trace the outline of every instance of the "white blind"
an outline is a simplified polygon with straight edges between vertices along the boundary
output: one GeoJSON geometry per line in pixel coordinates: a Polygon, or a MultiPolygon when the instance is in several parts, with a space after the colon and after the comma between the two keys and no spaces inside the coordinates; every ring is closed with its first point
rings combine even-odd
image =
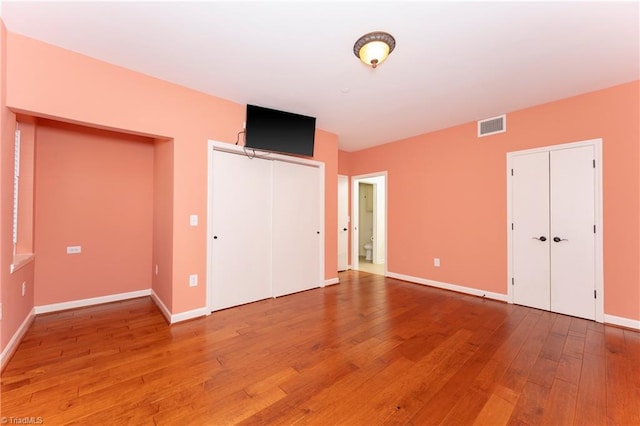
{"type": "MultiPolygon", "coordinates": [[[[15,139],[14,168],[14,185],[13,192],[14,190],[13,205],[13,241],[14,247],[17,243],[18,235],[18,212],[19,190],[20,162],[20,130],[15,130],[15,139]]],[[[15,252],[15,246],[14,249],[15,252]]]]}

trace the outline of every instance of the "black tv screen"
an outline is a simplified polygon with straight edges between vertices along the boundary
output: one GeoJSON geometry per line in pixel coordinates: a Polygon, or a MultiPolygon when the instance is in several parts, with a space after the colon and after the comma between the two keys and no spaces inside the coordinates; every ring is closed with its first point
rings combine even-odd
{"type": "Polygon", "coordinates": [[[245,147],[258,150],[271,151],[312,157],[314,149],[315,127],[316,118],[247,104],[246,119],[245,147]]]}

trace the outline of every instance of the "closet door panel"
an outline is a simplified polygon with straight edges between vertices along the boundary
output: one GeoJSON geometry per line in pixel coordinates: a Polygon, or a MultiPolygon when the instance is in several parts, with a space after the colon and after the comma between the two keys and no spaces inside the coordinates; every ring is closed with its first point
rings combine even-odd
{"type": "Polygon", "coordinates": [[[514,303],[546,310],[550,310],[550,293],[549,282],[550,278],[549,237],[549,152],[542,152],[514,157],[513,166],[512,189],[512,211],[513,229],[512,234],[513,295],[514,303]]]}
{"type": "Polygon", "coordinates": [[[210,239],[214,237],[211,262],[212,266],[212,301],[214,311],[271,297],[271,161],[262,160],[257,158],[250,159],[242,155],[214,151],[213,157],[212,224],[210,239]]]}
{"type": "Polygon", "coordinates": [[[589,319],[595,319],[595,235],[594,231],[595,217],[595,170],[593,166],[594,152],[591,146],[553,151],[550,154],[551,203],[551,311],[589,319]]]}
{"type": "Polygon", "coordinates": [[[277,161],[273,165],[273,242],[272,246],[273,264],[273,296],[279,296],[321,286],[320,255],[320,223],[320,170],[316,167],[277,161]]]}

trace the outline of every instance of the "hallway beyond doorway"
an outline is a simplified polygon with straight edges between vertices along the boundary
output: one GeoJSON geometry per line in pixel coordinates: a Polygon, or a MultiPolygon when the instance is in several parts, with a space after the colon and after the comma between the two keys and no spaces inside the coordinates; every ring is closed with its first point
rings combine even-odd
{"type": "Polygon", "coordinates": [[[359,260],[358,266],[358,270],[361,271],[384,276],[385,274],[385,264],[375,264],[369,261],[366,261],[362,255],[359,260]]]}

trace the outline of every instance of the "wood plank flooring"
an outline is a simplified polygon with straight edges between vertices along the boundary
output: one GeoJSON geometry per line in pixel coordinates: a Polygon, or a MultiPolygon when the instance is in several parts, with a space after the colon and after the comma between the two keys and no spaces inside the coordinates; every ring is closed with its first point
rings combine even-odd
{"type": "Polygon", "coordinates": [[[2,417],[41,417],[45,424],[210,425],[238,424],[363,425],[387,424],[514,425],[640,425],[640,333],[579,319],[422,286],[357,271],[340,273],[341,284],[217,312],[208,317],[168,326],[150,298],[143,298],[38,316],[1,376],[2,417]]]}

